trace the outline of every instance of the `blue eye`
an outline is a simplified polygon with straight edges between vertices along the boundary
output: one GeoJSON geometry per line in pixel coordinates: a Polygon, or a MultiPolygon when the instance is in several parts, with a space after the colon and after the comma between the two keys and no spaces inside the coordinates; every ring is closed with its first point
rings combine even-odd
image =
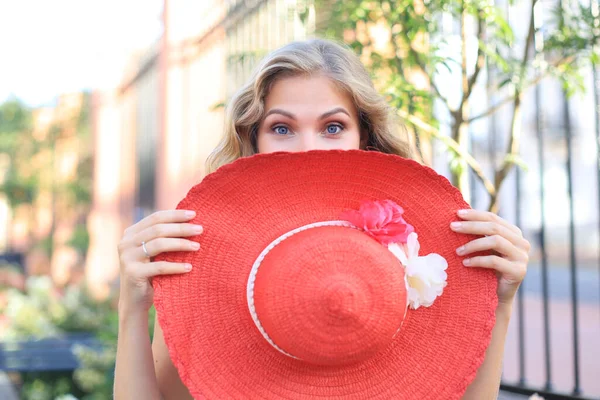
{"type": "Polygon", "coordinates": [[[289,129],[287,127],[283,126],[277,126],[273,128],[273,131],[278,135],[286,135],[289,133],[289,129]]]}
{"type": "Polygon", "coordinates": [[[330,124],[332,125],[328,125],[326,129],[327,134],[336,135],[340,133],[343,129],[343,127],[337,124],[330,124]]]}

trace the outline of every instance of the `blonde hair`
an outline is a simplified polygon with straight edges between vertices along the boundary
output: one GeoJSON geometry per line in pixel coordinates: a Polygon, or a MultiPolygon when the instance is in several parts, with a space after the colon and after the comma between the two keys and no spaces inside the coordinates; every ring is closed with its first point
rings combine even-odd
{"type": "Polygon", "coordinates": [[[332,41],[320,39],[312,39],[307,41],[293,42],[269,54],[253,73],[251,78],[231,99],[227,105],[224,136],[207,160],[206,170],[209,174],[218,168],[239,158],[256,154],[256,137],[258,128],[264,113],[264,100],[275,81],[283,77],[323,74],[334,81],[337,85],[351,96],[358,112],[361,134],[367,135],[367,149],[411,158],[411,153],[408,139],[401,139],[401,131],[406,138],[406,131],[392,112],[391,108],[375,88],[367,70],[356,55],[350,50],[332,41]]]}

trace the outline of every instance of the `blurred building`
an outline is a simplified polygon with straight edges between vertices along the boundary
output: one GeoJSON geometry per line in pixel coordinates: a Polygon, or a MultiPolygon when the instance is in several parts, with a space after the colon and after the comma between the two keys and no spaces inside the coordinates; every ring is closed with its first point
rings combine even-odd
{"type": "Polygon", "coordinates": [[[120,83],[113,88],[97,92],[93,101],[95,170],[93,208],[89,218],[91,239],[86,275],[89,282],[104,290],[118,275],[117,245],[127,227],[155,210],[174,208],[190,187],[203,177],[205,159],[216,144],[223,130],[223,103],[248,77],[257,60],[269,51],[293,40],[304,39],[314,31],[315,11],[306,0],[214,0],[210,1],[170,0],[165,2],[163,14],[164,31],[161,41],[133,58],[120,83]]]}

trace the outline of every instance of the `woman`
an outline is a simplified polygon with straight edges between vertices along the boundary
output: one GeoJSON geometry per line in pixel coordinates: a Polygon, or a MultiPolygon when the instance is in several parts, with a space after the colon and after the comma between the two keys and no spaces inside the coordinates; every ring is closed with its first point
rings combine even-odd
{"type": "MultiPolygon", "coordinates": [[[[228,107],[225,137],[207,161],[209,173],[236,159],[258,153],[269,153],[278,151],[297,152],[313,150],[337,150],[366,149],[410,157],[409,145],[397,133],[397,124],[384,100],[375,90],[367,72],[356,56],[347,49],[326,40],[311,40],[288,45],[272,53],[263,61],[249,82],[232,99],[228,107]]],[[[191,398],[170,359],[160,326],[156,324],[153,344],[148,337],[148,311],[154,299],[150,278],[162,274],[184,274],[192,269],[190,265],[151,261],[151,257],[164,252],[183,251],[202,251],[197,243],[184,238],[202,233],[203,227],[186,223],[195,217],[194,211],[170,210],[155,213],[127,229],[119,246],[121,265],[121,289],[119,307],[120,325],[116,367],[115,398],[180,399],[191,398]]],[[[518,228],[491,213],[472,210],[458,211],[463,222],[452,223],[451,229],[456,232],[483,236],[456,250],[464,259],[465,266],[495,269],[499,277],[496,322],[485,360],[464,396],[465,399],[495,399],[499,388],[505,339],[515,294],[525,275],[530,247],[518,228]],[[468,257],[478,251],[490,251],[494,255],[468,257]]]]}

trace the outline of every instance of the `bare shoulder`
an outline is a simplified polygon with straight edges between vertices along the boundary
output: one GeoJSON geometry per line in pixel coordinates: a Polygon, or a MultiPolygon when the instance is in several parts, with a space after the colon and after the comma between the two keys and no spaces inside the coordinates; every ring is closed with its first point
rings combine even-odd
{"type": "Polygon", "coordinates": [[[163,333],[157,320],[154,327],[154,333],[152,346],[152,350],[154,361],[155,372],[160,392],[164,400],[178,399],[193,399],[189,392],[182,382],[175,367],[170,358],[167,347],[165,343],[163,333]]]}

